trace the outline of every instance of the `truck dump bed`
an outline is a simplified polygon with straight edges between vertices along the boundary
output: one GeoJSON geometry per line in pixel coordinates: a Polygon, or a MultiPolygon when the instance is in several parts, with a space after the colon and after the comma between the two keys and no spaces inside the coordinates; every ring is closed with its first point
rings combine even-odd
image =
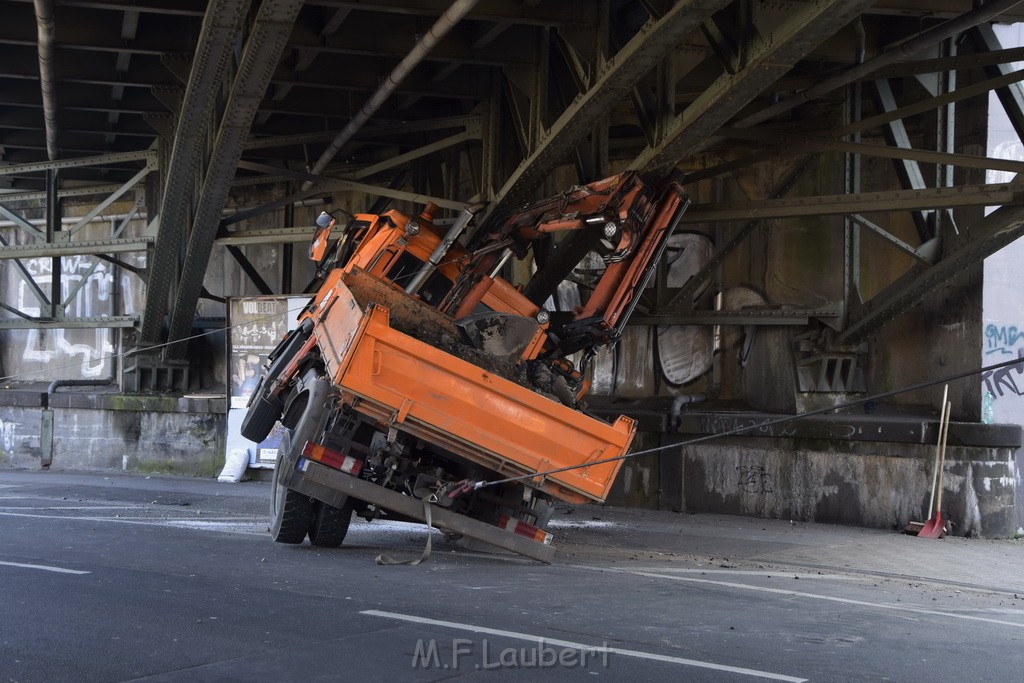
{"type": "MultiPolygon", "coordinates": [[[[330,379],[354,409],[386,425],[391,425],[504,476],[521,476],[625,455],[636,429],[632,420],[621,416],[613,425],[597,420],[506,378],[486,366],[457,357],[456,328],[449,318],[358,271],[340,275],[331,287],[325,285],[310,310],[316,322],[313,332],[321,349],[330,379]],[[397,328],[411,332],[422,339],[450,341],[451,345],[426,343],[397,328]]],[[[622,462],[615,461],[539,477],[530,484],[557,498],[571,502],[604,501],[622,462]]]]}

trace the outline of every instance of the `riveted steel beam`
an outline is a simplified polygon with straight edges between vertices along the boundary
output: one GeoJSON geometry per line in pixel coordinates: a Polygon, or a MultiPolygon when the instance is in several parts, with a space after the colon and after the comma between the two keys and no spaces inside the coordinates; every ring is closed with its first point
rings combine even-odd
{"type": "Polygon", "coordinates": [[[727,4],[726,0],[680,0],[660,18],[648,21],[640,30],[604,67],[594,80],[591,88],[577,97],[552,125],[545,135],[505,183],[483,217],[483,222],[525,202],[545,178],[592,132],[593,126],[606,116],[610,110],[628,94],[638,80],[661,63],[685,37],[716,11],[727,4]]]}
{"type": "Polygon", "coordinates": [[[870,300],[852,310],[846,327],[836,340],[838,344],[859,343],[888,323],[918,304],[929,293],[944,283],[954,279],[967,267],[978,264],[985,258],[1024,234],[1024,205],[1016,204],[1003,206],[987,216],[965,233],[967,237],[956,250],[934,265],[918,264],[870,300]]]}
{"type": "Polygon", "coordinates": [[[251,230],[235,232],[216,239],[214,244],[226,246],[234,245],[241,246],[263,244],[284,244],[309,242],[314,234],[314,227],[300,227],[298,228],[287,228],[264,230],[251,230]]]}
{"type": "MultiPolygon", "coordinates": [[[[1024,47],[1002,49],[998,48],[978,47],[983,52],[968,53],[923,60],[906,61],[877,71],[862,80],[887,79],[977,68],[985,68],[999,64],[1009,65],[1024,58],[1024,47]]],[[[989,73],[990,77],[999,75],[999,72],[989,73]]]]}
{"type": "MultiPolygon", "coordinates": [[[[123,185],[120,184],[108,184],[104,185],[94,185],[76,188],[62,189],[58,190],[57,195],[59,199],[102,195],[106,195],[114,192],[123,185]]],[[[47,194],[43,191],[37,191],[35,192],[22,192],[0,193],[0,200],[7,202],[36,201],[45,199],[47,194]]]]}
{"type": "Polygon", "coordinates": [[[812,100],[816,99],[858,80],[870,76],[881,69],[909,57],[958,34],[992,19],[1020,4],[1023,0],[991,0],[939,25],[928,29],[911,38],[896,45],[873,58],[851,67],[837,74],[817,81],[812,87],[755,112],[736,122],[736,126],[746,128],[778,116],[812,100]]]}
{"type": "Polygon", "coordinates": [[[852,221],[863,227],[906,254],[919,261],[931,263],[930,261],[908,244],[880,226],[864,217],[858,214],[849,216],[852,221]]]}
{"type": "Polygon", "coordinates": [[[170,16],[202,17],[205,4],[205,0],[61,0],[61,6],[120,11],[136,11],[141,13],[170,16]]]}
{"type": "Polygon", "coordinates": [[[180,341],[189,334],[202,287],[202,274],[206,272],[211,250],[235,172],[260,103],[280,58],[302,4],[302,0],[262,0],[239,64],[205,175],[186,250],[182,272],[192,274],[179,283],[172,312],[165,357],[172,360],[183,359],[188,346],[180,341]]]}
{"type": "MultiPolygon", "coordinates": [[[[900,184],[904,189],[922,189],[927,186],[921,169],[916,161],[909,159],[897,159],[894,164],[900,184]]],[[[885,123],[882,127],[884,138],[889,146],[901,149],[911,149],[913,146],[902,119],[896,119],[885,123]]],[[[879,79],[872,82],[872,93],[881,112],[894,112],[898,107],[888,80],[879,79]]],[[[921,242],[930,238],[928,221],[932,215],[932,210],[913,211],[913,217],[921,242]]]]}
{"type": "Polygon", "coordinates": [[[141,150],[136,152],[130,152],[48,162],[29,163],[5,165],[0,165],[0,176],[31,173],[50,170],[95,166],[138,161],[149,161],[155,159],[157,153],[153,150],[141,150]]]}
{"type": "MultiPolygon", "coordinates": [[[[509,21],[520,24],[547,27],[556,27],[577,24],[584,8],[592,0],[559,0],[555,2],[523,2],[519,0],[487,0],[466,15],[469,20],[493,22],[509,21]]],[[[390,14],[437,18],[451,6],[451,0],[308,0],[307,4],[335,8],[345,8],[390,14]]]]}
{"type": "Polygon", "coordinates": [[[358,180],[370,177],[376,174],[433,153],[480,137],[478,132],[465,131],[396,156],[373,165],[362,168],[352,174],[352,178],[358,180]]]}
{"type": "Polygon", "coordinates": [[[189,208],[193,198],[196,178],[201,176],[203,151],[207,137],[208,123],[212,116],[218,91],[225,73],[243,19],[251,4],[246,0],[211,0],[204,17],[176,130],[174,145],[167,168],[159,214],[160,225],[155,247],[156,256],[150,269],[150,278],[140,332],[141,343],[152,344],[161,341],[161,332],[168,309],[168,298],[180,273],[180,252],[189,228],[189,208]]]}
{"type": "Polygon", "coordinates": [[[81,255],[104,254],[144,251],[151,245],[152,239],[148,237],[102,240],[62,241],[24,245],[16,245],[6,246],[0,250],[0,260],[81,255]]]}
{"type": "MultiPolygon", "coordinates": [[[[423,205],[429,202],[443,208],[459,211],[469,206],[469,202],[462,202],[422,193],[411,192],[338,178],[331,175],[316,175],[309,173],[265,165],[246,161],[241,161],[238,167],[274,174],[261,179],[261,182],[277,181],[286,178],[307,181],[312,184],[309,190],[300,191],[273,204],[282,205],[333,191],[354,191],[401,200],[423,205]]],[[[241,212],[224,219],[221,224],[230,224],[256,214],[249,212],[241,212]]]]}
{"type": "MultiPolygon", "coordinates": [[[[1013,83],[996,89],[996,93],[1005,111],[1019,138],[1024,139],[1024,90],[1019,83],[1013,83]]],[[[987,25],[980,25],[971,30],[970,36],[974,44],[980,51],[995,52],[1001,52],[1002,45],[991,26],[987,25]]],[[[1012,64],[1000,63],[984,65],[984,71],[990,79],[1008,74],[1015,69],[1012,64]]]]}
{"type": "Polygon", "coordinates": [[[1024,198],[1024,188],[1010,184],[993,184],[989,185],[968,185],[949,188],[927,188],[919,190],[905,190],[805,197],[771,200],[757,200],[708,205],[694,205],[683,217],[680,223],[698,223],[710,221],[735,221],[755,219],[834,215],[888,211],[901,211],[964,206],[987,206],[1014,203],[1024,198]]]}
{"type": "MultiPolygon", "coordinates": [[[[734,230],[731,235],[720,244],[711,257],[669,300],[665,308],[671,311],[678,311],[692,308],[693,296],[699,289],[725,261],[728,256],[749,237],[755,227],[760,224],[760,219],[755,219],[734,230]]],[[[778,199],[789,192],[810,166],[810,157],[804,157],[781,179],[769,194],[769,199],[778,199]]]]}
{"type": "Polygon", "coordinates": [[[738,326],[755,325],[806,325],[811,318],[834,318],[840,315],[840,306],[830,306],[815,309],[791,308],[746,308],[742,310],[698,311],[671,313],[654,313],[650,314],[636,313],[630,318],[629,325],[734,325],[738,326]]]}
{"type": "Polygon", "coordinates": [[[947,93],[911,104],[864,119],[847,124],[832,131],[834,135],[841,136],[870,129],[900,119],[934,110],[941,106],[960,101],[981,95],[985,95],[989,92],[1024,80],[1024,70],[1019,70],[956,89],[947,93]]]}
{"type": "Polygon", "coordinates": [[[0,320],[0,329],[54,329],[129,328],[134,326],[138,321],[138,316],[97,316],[89,317],[63,318],[59,320],[40,318],[20,318],[0,320]]]}
{"type": "MultiPolygon", "coordinates": [[[[61,60],[60,83],[120,86],[131,88],[173,87],[181,84],[172,77],[155,56],[139,55],[133,60],[129,69],[124,71],[114,71],[110,69],[109,55],[100,53],[82,53],[71,59],[61,60]]],[[[34,81],[38,79],[38,64],[34,65],[25,57],[31,53],[26,46],[14,45],[4,45],[0,42],[0,78],[34,81]]]]}
{"type": "Polygon", "coordinates": [[[630,169],[652,171],[674,164],[680,159],[702,149],[718,128],[816,47],[858,15],[862,9],[871,4],[871,0],[811,0],[789,14],[783,24],[766,36],[755,38],[746,51],[747,62],[735,75],[725,74],[720,77],[678,116],[662,141],[644,150],[630,165],[630,169]]]}
{"type": "Polygon", "coordinates": [[[12,211],[0,203],[0,216],[3,216],[12,221],[21,229],[29,233],[31,236],[36,238],[45,237],[44,232],[40,230],[29,221],[20,215],[12,211]]]}
{"type": "MultiPolygon", "coordinates": [[[[49,298],[45,295],[28,270],[18,256],[12,256],[20,277],[27,286],[40,305],[41,310],[48,310],[51,306],[49,298]]],[[[11,248],[8,242],[7,242],[0,233],[0,250],[0,259],[2,259],[4,254],[11,248]]]]}
{"type": "MultiPolygon", "coordinates": [[[[804,135],[776,129],[743,129],[724,127],[718,131],[726,137],[760,142],[772,146],[771,153],[777,155],[782,147],[788,155],[795,152],[810,152],[821,153],[840,152],[895,159],[987,170],[1000,170],[1015,173],[1024,173],[1024,162],[999,158],[899,147],[893,147],[868,143],[849,142],[823,137],[804,135]]],[[[757,161],[763,160],[761,154],[757,152],[757,161]]],[[[696,174],[689,174],[687,178],[692,180],[696,174]]]]}
{"type": "MultiPolygon", "coordinates": [[[[420,121],[402,122],[381,126],[368,126],[357,133],[354,140],[371,140],[375,138],[387,138],[407,134],[461,128],[469,129],[479,127],[481,118],[475,115],[467,116],[445,117],[420,121]]],[[[253,150],[330,142],[337,135],[339,131],[326,131],[313,133],[255,139],[246,142],[245,150],[253,150]]]]}

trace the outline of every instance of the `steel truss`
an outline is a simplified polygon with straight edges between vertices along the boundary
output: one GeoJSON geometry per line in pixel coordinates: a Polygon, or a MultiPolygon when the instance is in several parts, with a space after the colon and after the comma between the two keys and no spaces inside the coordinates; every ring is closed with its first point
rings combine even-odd
{"type": "Polygon", "coordinates": [[[7,240],[0,233],[0,261],[10,262],[32,296],[36,306],[19,305],[14,287],[0,294],[0,308],[13,316],[0,320],[0,329],[41,328],[129,328],[138,322],[138,315],[71,316],[66,313],[100,264],[106,261],[145,280],[147,272],[113,256],[128,253],[150,253],[153,239],[146,235],[129,235],[126,230],[131,222],[145,219],[145,180],[157,170],[157,154],[154,149],[135,153],[106,155],[72,160],[0,166],[0,175],[44,175],[45,191],[40,193],[13,193],[0,195],[0,216],[13,230],[13,237],[7,240]],[[60,190],[61,172],[69,168],[108,167],[112,165],[136,169],[124,183],[75,188],[73,193],[60,190]],[[90,255],[92,263],[84,274],[76,274],[75,282],[65,289],[62,275],[63,257],[90,255]],[[61,200],[69,196],[92,197],[98,202],[82,216],[64,217],[61,200]],[[103,239],[86,236],[85,228],[99,224],[109,224],[109,236],[103,239]],[[44,279],[34,274],[29,259],[48,259],[49,272],[44,279]],[[111,218],[104,213],[119,201],[132,201],[131,209],[111,218]],[[49,280],[49,291],[44,291],[36,279],[49,280]],[[41,311],[38,315],[26,314],[24,307],[41,311]],[[40,218],[25,217],[41,211],[45,214],[40,218]]]}
{"type": "MultiPolygon", "coordinates": [[[[139,328],[142,347],[171,345],[161,360],[182,362],[199,298],[226,294],[205,292],[202,281],[214,245],[223,245],[261,292],[281,291],[283,285],[252,267],[239,246],[305,241],[311,229],[288,222],[278,230],[246,229],[246,219],[350,190],[398,202],[431,203],[454,212],[477,200],[490,201],[484,221],[550,190],[553,176],[570,168],[585,183],[624,166],[651,172],[681,164],[700,199],[682,219],[686,226],[718,237],[711,260],[682,288],[659,287],[645,295],[637,324],[805,325],[818,319],[834,330],[838,346],[861,343],[940,284],[1016,236],[1024,192],[1019,183],[980,184],[979,171],[1021,172],[1024,162],[968,154],[953,137],[958,106],[994,90],[1020,134],[1024,134],[1024,72],[1012,69],[1024,48],[1002,48],[986,22],[1018,10],[1013,0],[932,3],[813,0],[773,3],[754,0],[480,1],[406,78],[366,125],[343,139],[337,161],[314,174],[308,170],[324,146],[338,139],[360,103],[381,92],[381,81],[410,47],[399,29],[428,26],[452,6],[447,0],[322,2],[213,0],[204,9],[139,7],[124,0],[101,4],[124,12],[120,24],[102,25],[83,3],[73,3],[77,27],[62,27],[63,48],[83,55],[69,73],[58,111],[75,111],[82,125],[61,121],[64,149],[86,152],[109,138],[124,144],[156,129],[160,144],[144,151],[0,167],[0,176],[21,183],[0,197],[0,218],[16,227],[18,237],[0,246],[0,259],[12,263],[44,315],[26,316],[11,299],[0,298],[4,326],[123,325],[130,319],[71,319],[64,313],[76,293],[46,291],[32,280],[24,260],[79,254],[92,254],[131,271],[121,253],[149,251],[148,292],[139,328]],[[741,311],[694,310],[693,295],[764,230],[786,230],[786,219],[818,217],[823,232],[843,224],[843,298],[817,306],[773,306],[741,311]],[[81,230],[116,202],[134,197],[139,214],[148,199],[160,218],[144,236],[128,237],[119,223],[107,239],[85,239],[81,230]],[[879,241],[909,270],[864,302],[859,279],[862,241],[879,241]],[[154,12],[177,29],[199,35],[194,54],[182,54],[166,36],[140,36],[139,12],[154,12]],[[845,185],[816,193],[807,189],[807,170],[824,158],[842,161],[845,185]],[[874,43],[895,9],[918,20],[893,47],[874,43]],[[877,159],[894,164],[896,181],[884,189],[864,189],[863,167],[877,159]],[[259,206],[223,213],[232,191],[257,187],[273,198],[259,206]],[[61,200],[96,195],[96,207],[64,227],[61,200]],[[957,225],[952,211],[981,206],[1003,207],[983,220],[957,225]],[[60,183],[61,173],[85,167],[104,177],[84,186],[60,183]],[[756,188],[742,179],[772,165],[787,169],[756,188]],[[91,72],[103,54],[116,58],[116,73],[98,78],[91,72]],[[367,35],[366,27],[385,14],[396,25],[387,35],[367,35]],[[20,207],[27,202],[47,207],[45,221],[25,220],[20,207]],[[105,91],[103,101],[89,100],[85,88],[96,81],[105,91]],[[912,216],[916,235],[899,229],[912,216]]],[[[32,73],[18,55],[19,37],[0,25],[0,56],[10,56],[6,77],[25,81],[32,73]]],[[[39,145],[21,119],[0,108],[0,128],[11,124],[10,142],[21,154],[39,145]]],[[[0,103],[28,109],[33,91],[7,87],[0,103]]]]}

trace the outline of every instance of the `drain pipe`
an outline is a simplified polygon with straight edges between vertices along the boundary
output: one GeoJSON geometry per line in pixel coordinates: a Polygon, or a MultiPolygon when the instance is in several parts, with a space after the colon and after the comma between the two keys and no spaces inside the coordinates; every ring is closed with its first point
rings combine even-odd
{"type": "Polygon", "coordinates": [[[705,401],[709,398],[707,394],[699,393],[697,394],[682,394],[675,397],[670,408],[670,428],[674,431],[678,430],[683,405],[705,401]]]}
{"type": "Polygon", "coordinates": [[[47,469],[51,466],[53,457],[53,438],[54,416],[53,411],[50,407],[50,398],[59,387],[80,386],[86,386],[99,387],[111,385],[114,381],[113,372],[110,377],[101,380],[85,379],[65,379],[52,381],[48,386],[46,391],[41,397],[42,404],[40,445],[41,453],[41,469],[47,469]]]}
{"type": "MultiPolygon", "coordinates": [[[[478,0],[456,0],[395,68],[380,87],[334,139],[313,166],[309,168],[309,173],[319,175],[334,158],[342,148],[363,126],[397,88],[404,79],[426,56],[435,45],[474,7],[478,0]]],[[[301,188],[303,192],[311,188],[313,181],[305,181],[301,188]]]]}
{"type": "Polygon", "coordinates": [[[57,119],[56,86],[54,75],[54,62],[55,24],[51,0],[34,0],[34,7],[37,25],[39,72],[39,80],[44,113],[47,156],[50,161],[55,161],[58,155],[57,138],[57,119]]]}

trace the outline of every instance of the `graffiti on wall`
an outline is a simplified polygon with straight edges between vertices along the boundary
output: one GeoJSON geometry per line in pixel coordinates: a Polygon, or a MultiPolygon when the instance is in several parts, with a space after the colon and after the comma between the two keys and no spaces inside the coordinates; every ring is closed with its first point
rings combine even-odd
{"type": "Polygon", "coordinates": [[[739,474],[739,479],[737,485],[740,490],[751,493],[764,494],[773,492],[771,476],[763,466],[737,466],[736,469],[739,474]]]}
{"type": "Polygon", "coordinates": [[[1002,325],[988,324],[985,329],[985,338],[984,351],[985,355],[1012,355],[1024,347],[1024,329],[1020,329],[1014,325],[1002,325]]]}
{"type": "MultiPolygon", "coordinates": [[[[111,330],[98,328],[91,330],[47,330],[29,329],[25,335],[21,359],[27,362],[49,364],[64,361],[70,366],[80,366],[81,375],[86,378],[99,378],[109,373],[109,367],[114,349],[111,330]]],[[[94,258],[82,255],[61,257],[61,296],[64,301],[76,288],[80,287],[65,312],[68,317],[89,317],[114,314],[115,276],[109,263],[101,262],[94,267],[94,258]]],[[[52,280],[52,258],[36,258],[23,261],[27,271],[41,291],[49,293],[52,280]]],[[[19,279],[16,306],[27,315],[38,316],[42,314],[41,304],[25,281],[19,279]]],[[[122,287],[122,291],[130,291],[131,287],[122,287]]]]}
{"type": "MultiPolygon", "coordinates": [[[[1024,364],[1008,366],[982,373],[982,422],[1017,422],[1024,413],[1024,364]]],[[[999,362],[1015,358],[1024,358],[1024,325],[990,323],[985,326],[983,353],[987,363],[999,362]]]]}
{"type": "Polygon", "coordinates": [[[0,452],[8,454],[12,453],[14,448],[14,435],[16,423],[0,419],[0,452]]]}
{"type": "MultiPolygon", "coordinates": [[[[982,373],[985,393],[991,395],[994,400],[1007,395],[1020,397],[1024,395],[1024,382],[1018,382],[1019,377],[1024,374],[1024,365],[1014,365],[982,373]]],[[[1017,349],[1017,358],[1024,358],[1024,347],[1017,349]]]]}

